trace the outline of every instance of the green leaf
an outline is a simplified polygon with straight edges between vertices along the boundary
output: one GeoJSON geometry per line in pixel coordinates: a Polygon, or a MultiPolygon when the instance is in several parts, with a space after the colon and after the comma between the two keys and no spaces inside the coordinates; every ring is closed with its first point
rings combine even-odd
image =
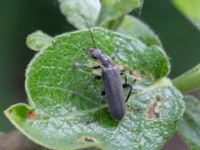
{"type": "MultiPolygon", "coordinates": [[[[16,104],[5,111],[6,115],[16,127],[32,140],[46,147],[54,149],[77,149],[87,147],[96,147],[107,150],[119,150],[123,149],[130,150],[144,150],[148,149],[155,150],[159,149],[172,135],[176,127],[176,123],[182,116],[184,109],[184,104],[182,100],[182,95],[172,86],[171,81],[164,77],[169,73],[169,63],[166,55],[161,48],[154,46],[149,47],[134,38],[127,37],[123,35],[100,28],[94,28],[90,31],[93,33],[96,46],[100,49],[107,55],[111,57],[115,57],[114,63],[119,65],[126,71],[128,82],[133,85],[133,92],[127,104],[127,111],[122,121],[116,122],[111,118],[106,101],[101,104],[101,110],[98,105],[107,98],[101,96],[103,85],[101,80],[94,79],[95,75],[102,71],[91,69],[98,64],[86,54],[87,50],[94,47],[89,31],[85,30],[65,34],[55,37],[50,47],[45,50],[38,53],[31,62],[28,67],[26,75],[26,89],[29,100],[29,105],[21,104],[16,104]]],[[[124,89],[126,96],[129,89],[124,89]]]]}
{"type": "Polygon", "coordinates": [[[49,47],[51,44],[53,38],[50,36],[46,34],[41,31],[37,31],[33,33],[28,36],[26,42],[27,46],[31,49],[36,51],[43,50],[49,47]]]}
{"type": "Polygon", "coordinates": [[[109,29],[117,29],[117,28],[121,23],[123,20],[124,16],[130,12],[134,9],[141,6],[142,2],[141,0],[107,0],[103,0],[102,2],[102,6],[97,20],[96,25],[108,28],[109,29]]]}
{"type": "Polygon", "coordinates": [[[172,1],[177,8],[191,21],[198,30],[200,30],[200,1],[198,0],[172,0],[172,1]]]}
{"type": "Polygon", "coordinates": [[[122,33],[130,36],[135,37],[139,39],[147,45],[162,45],[157,35],[145,24],[138,19],[132,16],[127,15],[124,19],[121,25],[118,29],[118,31],[122,33]]]}
{"type": "Polygon", "coordinates": [[[76,28],[81,29],[90,27],[94,26],[95,23],[99,13],[101,5],[99,0],[58,0],[60,4],[60,7],[61,11],[66,18],[67,18],[68,22],[75,26],[76,28]]]}
{"type": "Polygon", "coordinates": [[[199,100],[194,97],[190,96],[185,96],[184,101],[185,99],[186,105],[186,112],[185,110],[184,118],[179,122],[178,127],[178,132],[184,140],[188,145],[190,148],[190,150],[199,150],[200,148],[200,142],[199,144],[200,138],[200,117],[199,119],[200,113],[200,104],[199,100]]]}

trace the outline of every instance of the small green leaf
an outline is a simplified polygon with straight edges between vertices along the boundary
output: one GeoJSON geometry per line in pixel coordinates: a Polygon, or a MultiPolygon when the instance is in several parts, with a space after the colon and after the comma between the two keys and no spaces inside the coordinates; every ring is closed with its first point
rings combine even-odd
{"type": "MultiPolygon", "coordinates": [[[[182,116],[184,109],[184,104],[182,100],[182,95],[172,86],[171,81],[164,77],[169,73],[169,63],[166,55],[161,48],[154,46],[149,47],[134,38],[127,37],[123,35],[100,28],[92,28],[91,31],[93,33],[96,46],[100,49],[107,55],[115,58],[114,63],[121,66],[126,72],[128,82],[133,85],[133,91],[127,105],[127,111],[122,121],[116,122],[111,118],[107,105],[104,101],[99,110],[99,105],[102,100],[106,100],[101,94],[103,85],[101,80],[94,79],[95,75],[98,71],[92,68],[97,65],[95,61],[86,54],[86,50],[95,47],[88,30],[84,30],[61,35],[54,38],[52,45],[45,50],[38,53],[31,62],[28,67],[26,75],[26,89],[29,100],[29,105],[19,104],[12,106],[5,111],[6,115],[16,127],[32,140],[46,147],[65,150],[70,149],[78,149],[86,147],[96,147],[106,150],[119,150],[123,149],[130,150],[144,150],[148,149],[155,150],[159,149],[173,134],[176,127],[176,123],[182,116]]],[[[124,89],[126,96],[129,89],[124,89]]]]}
{"type": "Polygon", "coordinates": [[[172,0],[172,1],[177,8],[191,21],[198,30],[200,30],[200,1],[198,0],[172,0]]]}
{"type": "Polygon", "coordinates": [[[200,142],[199,144],[200,138],[200,117],[199,119],[200,113],[200,104],[199,100],[191,96],[185,96],[184,101],[185,99],[186,105],[186,110],[183,119],[179,122],[178,127],[177,129],[179,134],[181,135],[184,140],[188,145],[190,148],[190,150],[199,150],[200,148],[200,142]]]}
{"type": "Polygon", "coordinates": [[[27,46],[31,49],[37,51],[43,50],[49,47],[51,44],[53,38],[50,36],[46,34],[41,31],[37,31],[31,34],[27,37],[26,42],[27,46]]]}
{"type": "Polygon", "coordinates": [[[66,18],[67,18],[68,22],[69,22],[77,28],[79,29],[86,28],[94,26],[95,23],[99,13],[101,5],[99,0],[58,0],[60,4],[60,7],[61,11],[66,18]]]}
{"type": "Polygon", "coordinates": [[[115,29],[120,25],[123,20],[123,17],[134,9],[141,6],[142,3],[141,0],[111,0],[113,1],[107,0],[103,0],[101,10],[97,20],[96,25],[108,28],[109,29],[115,29]]]}
{"type": "Polygon", "coordinates": [[[127,15],[124,19],[121,25],[120,27],[119,25],[118,31],[126,35],[127,35],[138,38],[139,39],[147,45],[160,45],[161,47],[161,43],[157,35],[145,24],[138,19],[132,16],[127,15]]]}

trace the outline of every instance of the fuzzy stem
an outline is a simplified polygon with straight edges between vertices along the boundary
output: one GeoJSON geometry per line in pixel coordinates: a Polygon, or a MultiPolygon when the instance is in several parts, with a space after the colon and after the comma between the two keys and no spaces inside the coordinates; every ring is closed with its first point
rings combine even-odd
{"type": "Polygon", "coordinates": [[[173,80],[173,84],[183,93],[187,93],[195,90],[200,89],[200,64],[199,64],[193,68],[185,73],[179,76],[174,79],[173,80]]]}

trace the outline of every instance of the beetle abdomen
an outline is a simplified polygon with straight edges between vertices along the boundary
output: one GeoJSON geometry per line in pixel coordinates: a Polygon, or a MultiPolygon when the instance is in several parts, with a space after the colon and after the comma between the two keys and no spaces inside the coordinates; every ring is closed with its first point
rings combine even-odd
{"type": "Polygon", "coordinates": [[[113,119],[118,121],[122,120],[123,116],[125,115],[126,109],[125,99],[123,89],[123,87],[120,76],[120,71],[118,67],[116,66],[112,66],[114,67],[103,68],[102,73],[102,77],[105,90],[106,95],[108,100],[108,104],[111,115],[113,119]]]}

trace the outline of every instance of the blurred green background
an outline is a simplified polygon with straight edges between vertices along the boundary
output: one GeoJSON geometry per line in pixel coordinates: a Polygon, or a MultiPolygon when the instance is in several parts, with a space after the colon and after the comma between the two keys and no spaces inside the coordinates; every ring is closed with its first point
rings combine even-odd
{"type": "MultiPolygon", "coordinates": [[[[19,102],[26,102],[26,95],[24,89],[24,79],[25,68],[35,53],[28,49],[25,44],[26,36],[34,31],[39,29],[53,36],[64,32],[73,30],[73,27],[68,24],[63,16],[60,12],[57,0],[36,0],[32,1],[22,0],[0,0],[0,131],[10,131],[13,127],[3,115],[3,110],[10,106],[12,104],[19,102]]],[[[170,76],[172,78],[180,74],[189,69],[198,63],[200,59],[200,32],[197,31],[190,22],[177,11],[169,1],[157,0],[146,0],[140,18],[150,26],[160,38],[170,58],[172,65],[172,70],[170,76]]],[[[134,14],[138,14],[136,11],[134,14]]]]}

